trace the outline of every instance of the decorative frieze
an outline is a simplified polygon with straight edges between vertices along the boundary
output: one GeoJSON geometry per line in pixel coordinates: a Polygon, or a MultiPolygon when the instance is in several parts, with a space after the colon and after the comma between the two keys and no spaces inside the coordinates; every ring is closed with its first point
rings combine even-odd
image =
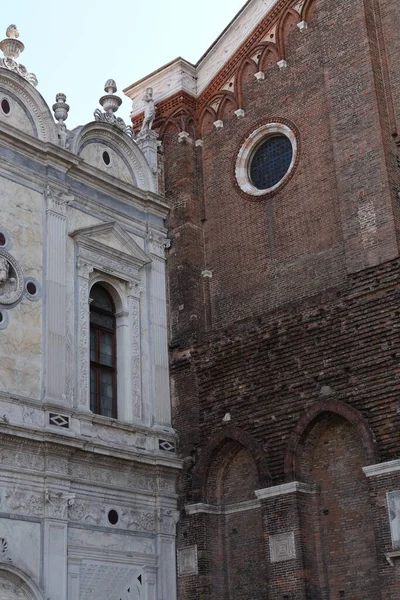
{"type": "Polygon", "coordinates": [[[43,516],[44,510],[44,493],[34,493],[23,488],[22,484],[11,488],[0,488],[0,511],[3,513],[9,513],[25,515],[30,515],[39,517],[43,516]]]}
{"type": "Polygon", "coordinates": [[[76,522],[95,525],[98,525],[104,520],[106,511],[105,507],[97,505],[92,502],[91,503],[83,501],[76,501],[68,506],[68,516],[71,521],[76,522]]]}

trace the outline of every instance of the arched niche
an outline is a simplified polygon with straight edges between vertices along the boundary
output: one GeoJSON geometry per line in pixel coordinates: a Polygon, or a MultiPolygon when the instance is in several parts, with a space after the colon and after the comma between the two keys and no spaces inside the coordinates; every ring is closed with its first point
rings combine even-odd
{"type": "Polygon", "coordinates": [[[239,450],[245,448],[251,456],[255,466],[257,474],[257,485],[258,489],[266,487],[271,484],[271,479],[267,463],[267,459],[261,445],[250,435],[241,429],[228,425],[211,437],[207,445],[203,450],[197,463],[194,468],[192,477],[193,495],[193,499],[198,502],[204,501],[209,491],[209,477],[210,471],[214,468],[216,456],[219,461],[225,453],[233,452],[233,456],[239,450]]]}
{"type": "Polygon", "coordinates": [[[298,32],[297,25],[300,21],[300,16],[298,12],[293,9],[289,9],[282,17],[280,22],[278,26],[278,41],[279,51],[282,57],[287,58],[288,47],[291,36],[298,32]]]}
{"type": "MultiPolygon", "coordinates": [[[[209,563],[210,583],[215,592],[214,598],[224,598],[226,590],[240,590],[241,597],[263,600],[266,596],[267,577],[261,508],[254,492],[263,485],[263,476],[261,472],[265,470],[263,463],[262,450],[254,439],[243,431],[233,427],[229,427],[213,437],[205,452],[204,456],[196,466],[198,470],[193,479],[197,477],[199,470],[203,472],[204,492],[204,501],[211,509],[204,522],[207,543],[204,558],[209,563]]],[[[231,598],[239,598],[239,594],[231,594],[231,598]]]]}
{"type": "Polygon", "coordinates": [[[43,98],[36,88],[19,75],[6,69],[0,69],[0,122],[8,124],[17,129],[42,141],[47,142],[57,143],[57,135],[55,122],[48,106],[43,98]],[[10,107],[6,111],[1,109],[1,105],[4,99],[10,107]]]}
{"type": "Polygon", "coordinates": [[[297,423],[290,437],[285,456],[285,478],[288,482],[301,479],[300,466],[301,455],[303,451],[303,447],[308,437],[310,432],[323,415],[336,415],[340,416],[353,425],[363,447],[365,458],[365,464],[364,466],[378,462],[377,450],[375,440],[368,424],[360,412],[353,407],[343,402],[333,400],[331,401],[320,401],[315,403],[307,410],[303,414],[297,423]]]}
{"type": "Polygon", "coordinates": [[[86,163],[99,169],[108,174],[143,190],[156,192],[156,183],[150,168],[141,150],[134,141],[123,132],[105,123],[93,122],[74,130],[75,135],[70,150],[77,155],[84,159],[86,163]]]}
{"type": "Polygon", "coordinates": [[[330,402],[326,407],[320,406],[303,416],[297,432],[298,439],[293,456],[296,479],[310,484],[316,492],[303,499],[299,506],[299,515],[302,545],[304,549],[304,567],[306,575],[306,597],[351,598],[355,589],[359,598],[365,598],[378,587],[378,578],[375,536],[372,524],[372,510],[367,481],[362,468],[373,460],[373,440],[364,419],[356,410],[340,402],[330,402]]]}
{"type": "Polygon", "coordinates": [[[249,58],[245,58],[242,62],[236,74],[235,85],[238,95],[238,102],[241,108],[244,106],[244,88],[247,83],[254,83],[255,79],[254,74],[259,70],[257,65],[254,60],[249,58]]]}
{"type": "Polygon", "coordinates": [[[213,108],[207,106],[203,111],[200,117],[199,121],[201,125],[200,126],[201,132],[203,135],[213,130],[214,130],[214,123],[217,119],[217,115],[213,108]]]}
{"type": "Polygon", "coordinates": [[[4,564],[0,564],[0,596],[1,600],[45,600],[45,599],[41,591],[31,578],[13,565],[4,564]]]}
{"type": "Polygon", "coordinates": [[[315,26],[318,20],[318,11],[317,0],[306,0],[302,10],[302,18],[307,24],[309,28],[315,26]]]}
{"type": "Polygon", "coordinates": [[[259,63],[260,71],[266,72],[268,70],[272,68],[276,68],[277,63],[279,60],[279,55],[277,47],[275,44],[267,44],[263,50],[260,59],[259,63]]]}

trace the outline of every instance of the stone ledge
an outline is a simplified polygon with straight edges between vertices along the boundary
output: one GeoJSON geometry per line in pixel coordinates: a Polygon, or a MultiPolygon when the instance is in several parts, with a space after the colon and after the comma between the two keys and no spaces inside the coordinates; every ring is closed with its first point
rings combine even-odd
{"type": "Polygon", "coordinates": [[[400,550],[396,550],[398,551],[385,552],[385,557],[390,566],[394,567],[396,565],[395,564],[394,560],[400,558],[400,550]]]}
{"type": "Polygon", "coordinates": [[[366,477],[372,477],[387,474],[398,471],[400,471],[400,459],[391,461],[377,464],[364,467],[363,471],[366,477]]]}
{"type": "Polygon", "coordinates": [[[250,500],[225,506],[209,505],[211,504],[201,503],[190,505],[185,506],[185,511],[187,515],[204,514],[224,515],[228,514],[232,514],[260,508],[261,504],[260,504],[259,500],[250,500]]]}
{"type": "Polygon", "coordinates": [[[254,491],[256,495],[259,500],[262,500],[286,494],[295,493],[316,494],[318,490],[317,486],[304,483],[300,482],[291,482],[289,483],[254,491]]]}

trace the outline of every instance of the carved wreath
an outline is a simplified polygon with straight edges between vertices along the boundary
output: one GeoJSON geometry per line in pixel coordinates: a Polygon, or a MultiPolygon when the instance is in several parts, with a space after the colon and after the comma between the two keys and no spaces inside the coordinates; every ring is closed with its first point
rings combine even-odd
{"type": "Polygon", "coordinates": [[[22,269],[16,260],[6,251],[2,250],[0,253],[0,305],[10,305],[15,303],[22,297],[24,286],[24,281],[22,269]]]}

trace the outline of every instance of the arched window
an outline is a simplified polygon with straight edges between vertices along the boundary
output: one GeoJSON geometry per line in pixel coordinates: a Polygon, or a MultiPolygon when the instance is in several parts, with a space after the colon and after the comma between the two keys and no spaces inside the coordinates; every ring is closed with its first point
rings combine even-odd
{"type": "Polygon", "coordinates": [[[90,408],[93,413],[117,419],[117,393],[116,344],[116,329],[115,306],[112,298],[105,288],[96,283],[92,288],[90,294],[91,303],[90,308],[90,408]]]}

